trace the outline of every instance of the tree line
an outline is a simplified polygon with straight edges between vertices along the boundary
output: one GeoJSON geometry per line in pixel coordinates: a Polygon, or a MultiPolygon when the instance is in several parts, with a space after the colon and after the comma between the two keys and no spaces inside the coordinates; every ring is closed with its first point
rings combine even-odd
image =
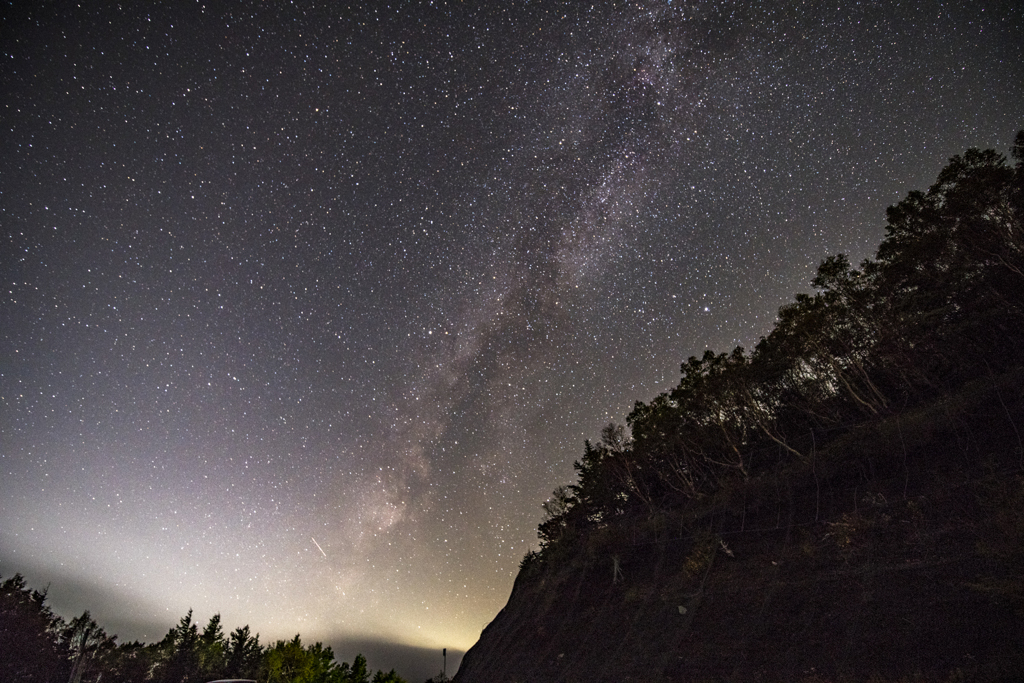
{"type": "Polygon", "coordinates": [[[358,654],[352,663],[336,661],[332,648],[319,642],[309,645],[303,643],[299,635],[288,641],[280,640],[265,647],[247,625],[225,635],[219,614],[215,615],[201,629],[190,611],[158,643],[146,644],[138,642],[118,643],[116,636],[108,636],[87,611],[68,622],[55,614],[46,603],[46,592],[29,589],[20,573],[0,583],[0,683],[134,683],[144,681],[155,683],[198,683],[227,678],[251,679],[266,683],[406,683],[393,671],[371,673],[363,656],[358,654]]]}
{"type": "Polygon", "coordinates": [[[928,191],[915,191],[887,211],[886,234],[875,255],[855,268],[843,254],[827,257],[818,267],[811,294],[799,294],[779,311],[774,328],[749,352],[739,347],[728,353],[707,352],[682,363],[679,385],[646,403],[637,401],[624,426],[608,424],[597,443],[585,442],[583,456],[574,463],[577,482],[557,488],[544,505],[545,516],[538,529],[542,551],[526,555],[524,567],[559,546],[567,546],[620,518],[651,516],[667,510],[681,510],[760,473],[754,454],[772,450],[793,466],[810,468],[816,450],[849,430],[952,395],[976,378],[1005,376],[1024,364],[1024,133],[1020,131],[1012,147],[1013,167],[997,151],[972,149],[951,159],[928,191]]]}

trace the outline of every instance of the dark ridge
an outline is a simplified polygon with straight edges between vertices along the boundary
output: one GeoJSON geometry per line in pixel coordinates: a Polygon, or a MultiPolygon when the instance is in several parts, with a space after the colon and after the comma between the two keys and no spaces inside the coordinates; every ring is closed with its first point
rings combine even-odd
{"type": "Polygon", "coordinates": [[[781,309],[776,327],[753,350],[689,358],[677,388],[635,408],[624,426],[608,425],[597,444],[586,442],[574,485],[559,487],[544,505],[540,551],[526,555],[508,603],[462,660],[456,683],[648,681],[1017,681],[1024,664],[1024,409],[1024,131],[1014,141],[1015,167],[994,151],[971,150],[952,159],[928,192],[914,192],[888,212],[888,231],[874,258],[854,269],[841,254],[824,260],[813,283],[816,291],[781,309]]]}

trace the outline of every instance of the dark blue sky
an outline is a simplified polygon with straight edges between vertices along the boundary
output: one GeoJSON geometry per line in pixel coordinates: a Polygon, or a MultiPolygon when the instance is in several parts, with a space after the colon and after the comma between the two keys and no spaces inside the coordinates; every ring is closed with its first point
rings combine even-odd
{"type": "MultiPolygon", "coordinates": [[[[158,640],[191,606],[201,621],[218,611],[229,628],[248,623],[266,641],[295,635],[373,650],[370,665],[385,669],[405,661],[396,647],[465,650],[504,603],[551,489],[572,479],[572,462],[603,425],[675,383],[685,357],[755,343],[824,257],[842,251],[856,261],[872,253],[884,231],[884,208],[930,183],[949,157],[973,146],[1006,149],[1024,121],[1024,10],[1015,2],[946,3],[680,3],[620,3],[254,3],[17,3],[4,5],[0,175],[3,295],[0,299],[0,574],[23,573],[67,615],[86,609],[121,638],[158,640]]],[[[406,649],[409,680],[435,673],[440,663],[406,649]]]]}

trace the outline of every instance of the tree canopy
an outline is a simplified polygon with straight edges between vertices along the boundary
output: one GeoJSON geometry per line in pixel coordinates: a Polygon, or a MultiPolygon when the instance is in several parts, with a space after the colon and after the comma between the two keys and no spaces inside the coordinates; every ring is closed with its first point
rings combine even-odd
{"type": "Polygon", "coordinates": [[[752,455],[772,448],[794,463],[809,462],[822,439],[834,438],[855,426],[897,414],[956,391],[972,378],[1008,372],[1024,363],[1024,131],[1017,134],[1012,150],[1013,166],[997,151],[972,149],[951,159],[927,192],[915,191],[887,211],[886,234],[874,257],[854,268],[843,253],[827,257],[818,267],[811,294],[799,294],[779,311],[774,328],[749,352],[739,347],[728,353],[707,352],[682,363],[679,385],[647,402],[637,402],[624,427],[613,424],[604,429],[598,445],[586,441],[582,458],[575,463],[577,482],[554,490],[538,532],[543,550],[564,544],[619,517],[682,508],[757,472],[752,455]]]}
{"type": "Polygon", "coordinates": [[[299,635],[290,640],[264,647],[246,625],[225,635],[219,614],[215,614],[201,630],[190,611],[157,643],[147,645],[137,642],[118,644],[115,636],[108,636],[87,611],[67,623],[46,605],[46,593],[29,589],[21,575],[17,574],[0,584],[0,682],[77,683],[130,683],[145,681],[156,683],[197,683],[226,678],[252,679],[268,683],[405,683],[394,671],[371,673],[363,656],[358,654],[351,664],[337,661],[331,648],[320,643],[304,646],[299,635]]]}

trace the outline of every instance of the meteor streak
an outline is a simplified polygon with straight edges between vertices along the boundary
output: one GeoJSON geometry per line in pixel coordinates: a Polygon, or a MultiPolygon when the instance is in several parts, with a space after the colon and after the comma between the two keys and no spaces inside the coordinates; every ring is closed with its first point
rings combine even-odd
{"type": "Polygon", "coordinates": [[[316,542],[315,537],[314,539],[311,535],[311,539],[313,542],[323,555],[326,559],[327,555],[326,554],[320,545],[316,542]]]}

